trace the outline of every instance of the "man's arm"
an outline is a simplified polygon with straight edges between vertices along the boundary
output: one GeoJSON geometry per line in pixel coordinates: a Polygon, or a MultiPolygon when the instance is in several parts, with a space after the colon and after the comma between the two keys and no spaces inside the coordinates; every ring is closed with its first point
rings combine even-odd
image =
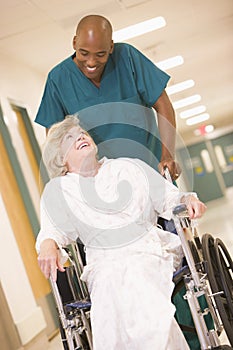
{"type": "Polygon", "coordinates": [[[158,167],[161,174],[164,175],[164,168],[168,167],[171,176],[173,180],[177,179],[181,172],[179,165],[175,161],[175,152],[176,130],[176,124],[175,113],[172,105],[165,91],[164,90],[158,99],[153,106],[157,113],[158,123],[158,127],[161,139],[162,147],[162,152],[160,162],[158,167]]]}

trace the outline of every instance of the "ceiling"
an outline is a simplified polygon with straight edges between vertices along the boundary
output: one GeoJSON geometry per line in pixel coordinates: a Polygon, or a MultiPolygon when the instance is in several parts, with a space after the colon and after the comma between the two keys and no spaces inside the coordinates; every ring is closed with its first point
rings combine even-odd
{"type": "Polygon", "coordinates": [[[204,104],[211,118],[205,124],[212,124],[217,128],[233,123],[233,4],[233,0],[161,0],[95,0],[91,1],[75,0],[1,0],[0,7],[0,54],[14,56],[16,60],[29,66],[44,75],[44,79],[51,68],[73,52],[72,45],[72,40],[78,20],[86,14],[100,14],[106,16],[111,22],[115,30],[158,16],[163,16],[167,24],[164,28],[139,36],[128,41],[140,50],[156,63],[176,55],[181,55],[184,60],[184,64],[166,71],[171,77],[169,86],[192,78],[195,83],[193,87],[170,96],[172,102],[198,93],[201,97],[201,101],[190,106],[176,111],[178,128],[181,134],[193,135],[193,130],[202,124],[191,126],[186,126],[186,120],[180,118],[179,113],[185,109],[204,104]]]}

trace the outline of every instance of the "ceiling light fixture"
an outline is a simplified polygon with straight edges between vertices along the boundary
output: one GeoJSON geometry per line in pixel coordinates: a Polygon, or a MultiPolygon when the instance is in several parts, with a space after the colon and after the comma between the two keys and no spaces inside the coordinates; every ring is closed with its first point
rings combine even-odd
{"type": "Polygon", "coordinates": [[[182,108],[186,106],[200,101],[201,100],[201,96],[197,94],[195,95],[193,95],[183,99],[176,101],[171,104],[173,104],[173,108],[176,109],[182,108]]]}
{"type": "Polygon", "coordinates": [[[211,124],[207,125],[206,125],[205,129],[206,133],[210,133],[214,131],[214,126],[211,124]]]}
{"type": "Polygon", "coordinates": [[[190,118],[186,120],[186,124],[190,126],[194,125],[209,119],[210,117],[208,113],[204,113],[204,114],[199,115],[192,118],[190,118]]]}
{"type": "Polygon", "coordinates": [[[210,133],[214,131],[214,126],[211,124],[207,125],[202,125],[198,127],[198,128],[194,130],[194,134],[195,136],[206,135],[208,133],[210,133]]]}
{"type": "Polygon", "coordinates": [[[179,114],[182,119],[188,118],[198,114],[200,114],[206,111],[206,106],[202,105],[200,106],[196,106],[198,107],[193,108],[183,111],[179,114]]]}
{"type": "Polygon", "coordinates": [[[190,80],[183,81],[183,82],[172,85],[167,87],[166,90],[167,94],[170,95],[174,94],[181,91],[185,90],[194,86],[195,84],[195,82],[194,81],[190,79],[190,80]]]}
{"type": "Polygon", "coordinates": [[[162,70],[166,70],[183,64],[184,62],[184,60],[182,56],[178,55],[162,61],[158,62],[156,62],[156,66],[160,68],[162,70]]]}
{"type": "Polygon", "coordinates": [[[113,34],[113,41],[118,42],[133,38],[144,34],[161,28],[165,26],[166,22],[164,18],[160,16],[161,17],[156,17],[149,20],[144,21],[124,28],[116,31],[113,34]]]}

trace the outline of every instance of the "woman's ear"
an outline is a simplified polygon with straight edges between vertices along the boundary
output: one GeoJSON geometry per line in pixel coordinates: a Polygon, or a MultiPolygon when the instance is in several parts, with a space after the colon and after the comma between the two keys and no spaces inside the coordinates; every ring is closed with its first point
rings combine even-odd
{"type": "Polygon", "coordinates": [[[98,155],[98,148],[96,144],[95,143],[95,147],[96,155],[98,155]]]}

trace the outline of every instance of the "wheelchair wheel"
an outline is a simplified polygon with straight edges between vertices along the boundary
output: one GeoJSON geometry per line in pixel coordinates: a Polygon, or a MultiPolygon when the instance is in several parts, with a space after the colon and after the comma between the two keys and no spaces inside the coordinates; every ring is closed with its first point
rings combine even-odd
{"type": "MultiPolygon", "coordinates": [[[[218,312],[221,319],[227,336],[232,346],[233,346],[233,315],[231,311],[232,305],[230,306],[228,302],[230,293],[229,289],[225,290],[226,286],[230,285],[230,272],[228,267],[232,262],[228,253],[224,245],[217,241],[216,244],[213,237],[209,234],[205,234],[202,238],[202,245],[203,257],[207,264],[207,274],[210,286],[213,294],[218,293],[214,297],[218,312]],[[221,265],[221,268],[218,267],[221,265]],[[226,279],[226,275],[227,277],[227,282],[226,279]],[[217,255],[219,258],[218,260],[217,255]]],[[[232,286],[232,280],[231,283],[232,286]]],[[[232,294],[232,288],[231,291],[232,294]]]]}
{"type": "Polygon", "coordinates": [[[218,238],[215,241],[215,250],[217,261],[218,268],[222,285],[232,317],[233,320],[233,278],[232,280],[233,272],[233,263],[229,253],[223,242],[218,238]]]}
{"type": "Polygon", "coordinates": [[[194,261],[195,265],[198,266],[201,262],[200,258],[196,245],[192,240],[188,240],[189,247],[191,251],[194,261]]]}

